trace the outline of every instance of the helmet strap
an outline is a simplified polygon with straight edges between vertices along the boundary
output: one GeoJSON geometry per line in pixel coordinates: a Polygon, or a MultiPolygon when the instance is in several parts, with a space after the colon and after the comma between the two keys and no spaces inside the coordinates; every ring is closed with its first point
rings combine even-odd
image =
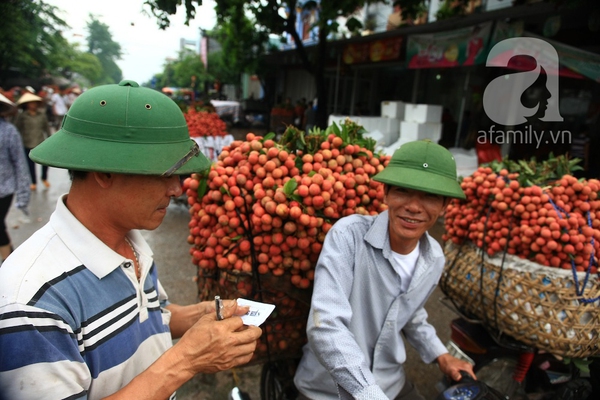
{"type": "Polygon", "coordinates": [[[198,145],[195,141],[189,152],[187,153],[178,161],[171,167],[160,176],[166,177],[170,177],[176,171],[189,161],[193,157],[198,156],[200,150],[198,145]]]}

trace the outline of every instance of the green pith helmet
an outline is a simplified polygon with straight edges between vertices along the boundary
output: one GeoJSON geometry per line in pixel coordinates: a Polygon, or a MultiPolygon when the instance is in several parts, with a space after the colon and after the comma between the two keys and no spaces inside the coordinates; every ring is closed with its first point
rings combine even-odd
{"type": "Polygon", "coordinates": [[[210,166],[210,161],[199,152],[198,146],[189,136],[188,128],[182,112],[171,99],[157,91],[139,86],[136,82],[125,80],[118,84],[104,85],[86,91],[77,98],[64,118],[60,130],[34,148],[29,155],[34,162],[44,165],[74,170],[169,176],[175,174],[188,174],[205,170],[210,166]]]}
{"type": "Polygon", "coordinates": [[[389,163],[385,169],[373,177],[374,180],[387,184],[455,198],[465,199],[466,197],[457,179],[456,163],[452,154],[444,147],[430,141],[420,141],[408,142],[395,151],[389,163]]]}

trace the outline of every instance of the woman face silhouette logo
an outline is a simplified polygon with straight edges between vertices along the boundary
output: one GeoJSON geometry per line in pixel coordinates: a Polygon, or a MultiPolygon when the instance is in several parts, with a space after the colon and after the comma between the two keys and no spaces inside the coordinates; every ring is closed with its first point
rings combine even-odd
{"type": "Polygon", "coordinates": [[[543,67],[540,67],[540,73],[536,81],[528,88],[522,94],[520,99],[522,104],[529,109],[534,109],[537,105],[537,109],[533,115],[526,117],[529,121],[536,120],[541,120],[545,117],[548,107],[548,102],[552,95],[547,87],[548,78],[546,72],[543,67]]]}
{"type": "Polygon", "coordinates": [[[501,75],[493,80],[486,86],[483,97],[483,107],[488,117],[497,124],[508,126],[516,126],[527,122],[534,118],[548,122],[559,122],[564,120],[559,111],[558,92],[558,75],[559,65],[558,54],[553,46],[541,39],[525,37],[507,39],[498,43],[491,49],[485,66],[510,68],[511,61],[518,56],[526,56],[535,62],[526,63],[530,68],[519,68],[524,71],[501,75]]]}

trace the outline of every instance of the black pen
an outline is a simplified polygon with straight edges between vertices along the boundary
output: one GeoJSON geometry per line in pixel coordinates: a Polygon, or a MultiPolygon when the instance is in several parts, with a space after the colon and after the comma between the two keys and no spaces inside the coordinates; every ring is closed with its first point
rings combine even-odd
{"type": "Polygon", "coordinates": [[[222,320],[224,319],[222,313],[223,303],[219,295],[215,296],[215,300],[216,314],[217,320],[222,320]]]}

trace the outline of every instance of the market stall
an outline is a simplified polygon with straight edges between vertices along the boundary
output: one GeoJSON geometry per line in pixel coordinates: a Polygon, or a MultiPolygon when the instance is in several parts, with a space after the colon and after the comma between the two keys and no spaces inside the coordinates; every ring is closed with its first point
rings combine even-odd
{"type": "Polygon", "coordinates": [[[222,149],[230,144],[234,139],[232,135],[227,132],[226,125],[224,121],[216,113],[205,110],[197,110],[191,107],[184,115],[187,123],[190,136],[199,146],[201,152],[211,161],[217,161],[222,149]]]}
{"type": "Polygon", "coordinates": [[[236,101],[210,100],[210,102],[215,109],[216,113],[222,118],[227,116],[231,117],[233,122],[237,123],[241,120],[242,116],[242,111],[240,103],[236,101]]]}

